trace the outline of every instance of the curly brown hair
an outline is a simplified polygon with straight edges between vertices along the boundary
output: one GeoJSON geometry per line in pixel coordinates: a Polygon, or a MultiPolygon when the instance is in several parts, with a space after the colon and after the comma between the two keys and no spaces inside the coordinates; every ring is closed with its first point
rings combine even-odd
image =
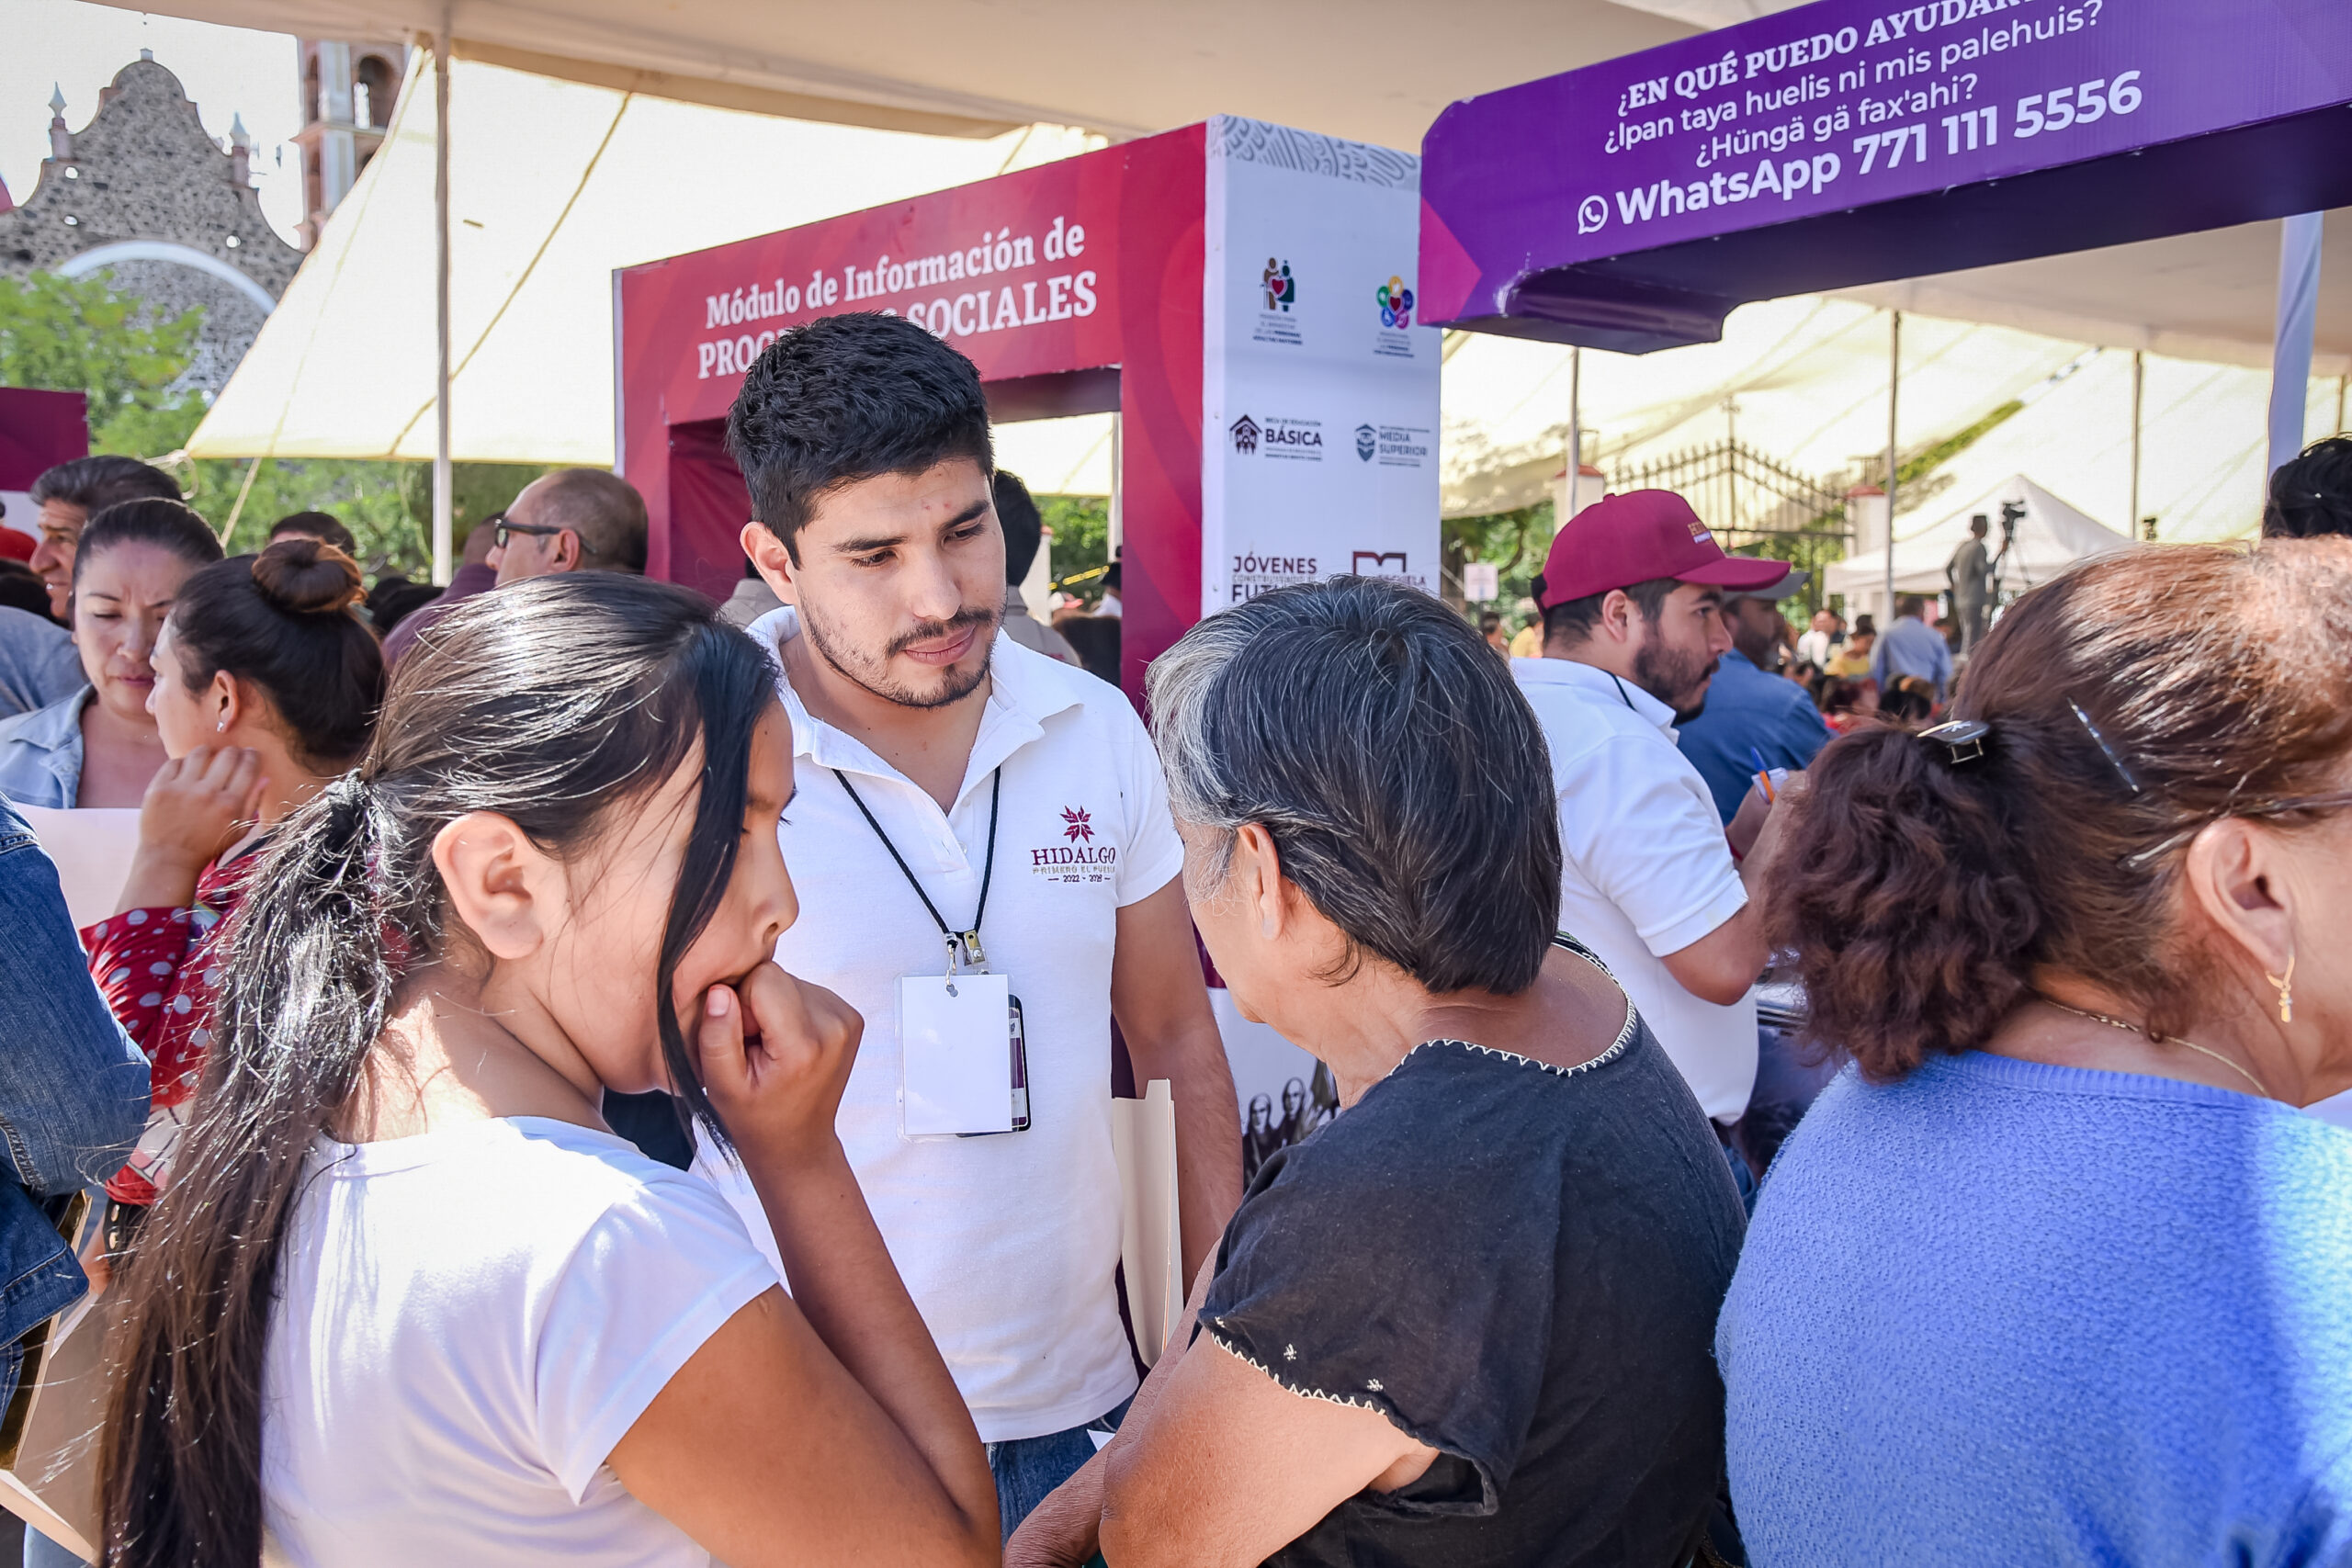
{"type": "Polygon", "coordinates": [[[2229,815],[2309,820],[2298,801],[2338,789],[2352,740],[2352,539],[2137,550],[2088,562],[2016,603],[1974,655],[1956,716],[1990,725],[1981,760],[1953,762],[1944,746],[1895,728],[1866,727],[1832,741],[1818,757],[1793,807],[1768,908],[1776,949],[1793,952],[1809,997],[1813,1042],[1849,1055],[1873,1080],[1899,1079],[1931,1055],[1980,1047],[2047,969],[2080,974],[2126,999],[2158,1034],[2182,1029],[2209,958],[2177,910],[2177,872],[2186,845],[2202,827],[2229,815]]]}

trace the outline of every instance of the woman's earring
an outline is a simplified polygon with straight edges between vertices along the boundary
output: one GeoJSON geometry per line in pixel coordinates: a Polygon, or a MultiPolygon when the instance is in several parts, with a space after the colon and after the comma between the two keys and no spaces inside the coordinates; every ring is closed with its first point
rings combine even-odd
{"type": "Polygon", "coordinates": [[[2291,950],[2284,976],[2270,976],[2266,971],[2266,979],[2278,990],[2280,1022],[2290,1023],[2292,1019],[2291,980],[2296,957],[2291,950]]]}
{"type": "Polygon", "coordinates": [[[224,714],[220,719],[216,725],[216,732],[225,732],[226,723],[226,717],[224,714]]]}

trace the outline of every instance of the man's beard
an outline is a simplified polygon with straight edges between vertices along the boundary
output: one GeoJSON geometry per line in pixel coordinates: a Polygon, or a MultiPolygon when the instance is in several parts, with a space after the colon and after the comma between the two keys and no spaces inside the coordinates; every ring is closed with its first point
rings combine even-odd
{"type": "Polygon", "coordinates": [[[1677,725],[1690,723],[1703,712],[1706,690],[1717,660],[1713,656],[1668,649],[1654,640],[1646,642],[1635,652],[1634,676],[1636,684],[1673,710],[1677,725]]]}
{"type": "Polygon", "coordinates": [[[840,674],[870,693],[894,704],[917,710],[947,706],[972,694],[989,675],[994,634],[1002,617],[1002,608],[967,607],[947,620],[924,623],[893,639],[877,659],[852,649],[844,639],[837,639],[822,620],[804,604],[798,608],[801,626],[818,654],[840,674]],[[982,658],[967,673],[956,666],[940,667],[938,686],[926,691],[888,676],[889,660],[914,644],[951,637],[967,628],[978,628],[982,658]]]}

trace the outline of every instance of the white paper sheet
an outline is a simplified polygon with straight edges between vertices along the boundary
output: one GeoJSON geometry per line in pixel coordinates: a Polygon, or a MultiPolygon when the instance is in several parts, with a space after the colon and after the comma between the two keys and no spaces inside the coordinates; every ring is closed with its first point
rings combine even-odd
{"type": "Polygon", "coordinates": [[[57,809],[18,805],[17,808],[58,868],[68,909],[76,928],[85,928],[112,914],[128,876],[138,841],[140,812],[134,808],[57,809]]]}

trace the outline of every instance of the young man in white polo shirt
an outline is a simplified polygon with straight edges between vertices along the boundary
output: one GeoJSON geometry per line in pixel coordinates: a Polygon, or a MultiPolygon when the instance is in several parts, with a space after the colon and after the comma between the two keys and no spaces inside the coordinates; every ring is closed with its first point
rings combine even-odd
{"type": "Polygon", "coordinates": [[[1546,733],[1559,803],[1564,860],[1561,926],[1602,957],[1712,1119],[1725,1128],[1744,1112],[1755,1080],[1758,1045],[1752,987],[1769,956],[1757,890],[1779,833],[1768,801],[1755,791],[1725,830],[1700,773],[1678,750],[1674,725],[1700,713],[1718,658],[1732,642],[1721,612],[1724,592],[1762,588],[1786,573],[1786,563],[1726,556],[1684,499],[1668,491],[1641,491],[1609,498],[1583,511],[1556,534],[1535,591],[1546,631],[1542,658],[1513,660],[1513,674],[1546,733]]]}
{"type": "MultiPolygon", "coordinates": [[[[729,417],[728,439],[752,501],[742,546],[783,604],[749,629],[776,654],[795,745],[797,792],[779,831],[802,911],[777,948],[779,964],[849,1000],[866,1023],[837,1126],[890,1252],[989,1446],[1006,1532],[1094,1451],[1084,1427],[1121,1411],[1137,1386],[1113,1280],[1120,1257],[1120,1180],[1112,1152],[1110,1022],[1117,1018],[1138,1081],[1170,1079],[1177,1106],[1182,1247],[1189,1279],[1238,1202],[1240,1159],[1235,1095],[1178,876],[1182,863],[1159,762],[1140,721],[1117,689],[1002,637],[1005,543],[992,507],[990,430],[977,371],[946,344],[897,317],[854,313],[786,332],[754,364],[729,417]],[[1005,976],[1021,1012],[1026,1092],[1017,1097],[1002,989],[986,1023],[974,1022],[994,976],[1005,976]]],[[[697,1166],[729,1192],[759,1242],[775,1245],[749,1183],[705,1147],[697,1166]]]]}

